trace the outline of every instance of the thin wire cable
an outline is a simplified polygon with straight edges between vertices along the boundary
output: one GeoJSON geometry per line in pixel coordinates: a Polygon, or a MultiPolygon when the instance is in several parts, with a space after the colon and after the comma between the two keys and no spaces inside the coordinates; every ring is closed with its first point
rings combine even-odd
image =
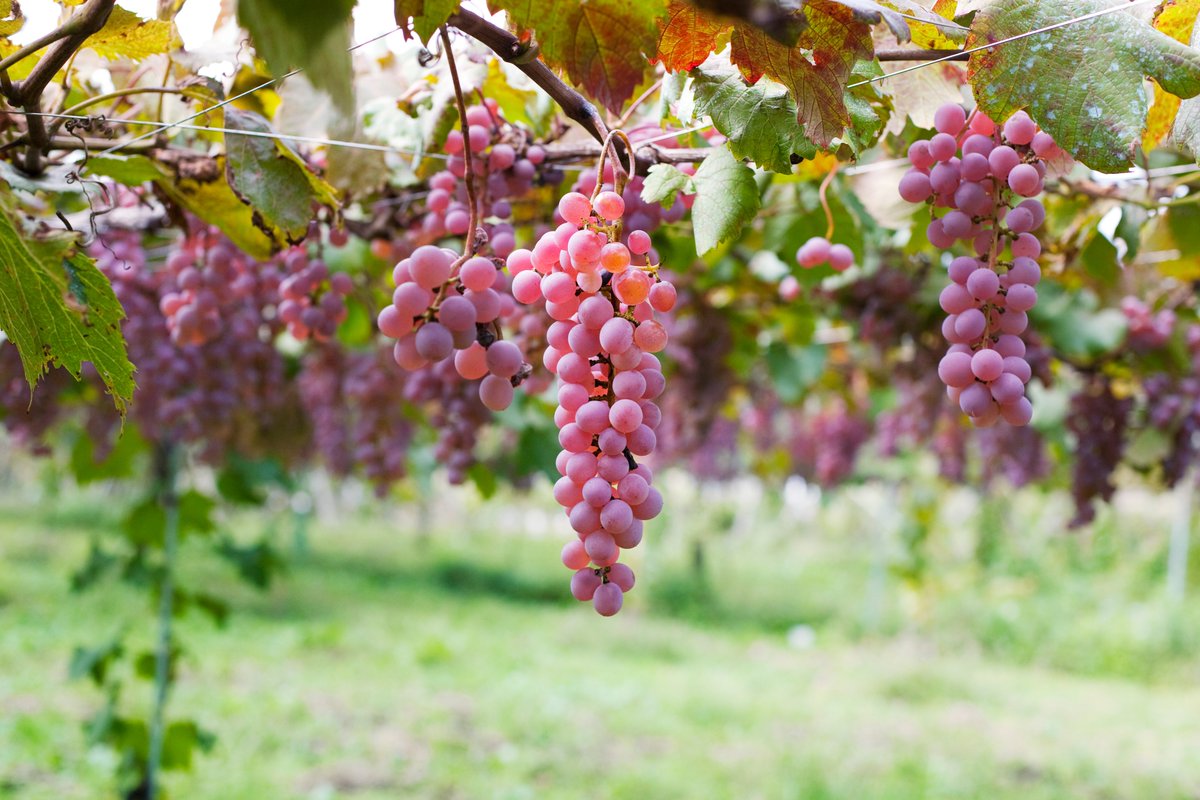
{"type": "MultiPolygon", "coordinates": [[[[193,114],[177,122],[167,123],[155,123],[158,127],[130,140],[115,145],[97,154],[99,156],[108,155],[136,142],[151,138],[161,132],[196,119],[264,88],[302,72],[303,68],[297,68],[283,75],[264,82],[254,87],[193,114]]],[[[400,30],[401,26],[397,26],[391,30],[351,46],[346,52],[351,52],[387,37],[400,30]]]]}
{"type": "Polygon", "coordinates": [[[635,149],[641,146],[694,133],[703,131],[713,127],[713,123],[709,123],[680,131],[669,132],[653,137],[632,142],[635,149]]]}
{"type": "Polygon", "coordinates": [[[967,55],[1001,46],[1016,41],[1121,11],[1160,2],[1162,0],[1134,0],[1130,3],[1115,6],[1038,29],[1016,35],[987,44],[965,49],[949,55],[924,62],[873,78],[850,84],[846,88],[851,89],[883,80],[967,55]]]}
{"type": "MultiPolygon", "coordinates": [[[[425,155],[433,158],[448,159],[447,154],[427,153],[386,145],[281,133],[233,129],[225,127],[192,125],[180,122],[170,126],[176,129],[249,136],[248,137],[301,142],[308,144],[333,146],[381,152],[389,152],[404,155],[425,155]]],[[[47,112],[33,112],[11,111],[10,113],[59,119],[86,120],[91,118],[82,115],[62,114],[47,112]]],[[[121,119],[123,120],[109,120],[115,124],[139,126],[158,126],[162,124],[151,120],[121,119]]],[[[120,143],[121,148],[136,140],[132,139],[128,141],[120,143]]],[[[103,151],[96,156],[101,156],[110,151],[103,151]]]]}

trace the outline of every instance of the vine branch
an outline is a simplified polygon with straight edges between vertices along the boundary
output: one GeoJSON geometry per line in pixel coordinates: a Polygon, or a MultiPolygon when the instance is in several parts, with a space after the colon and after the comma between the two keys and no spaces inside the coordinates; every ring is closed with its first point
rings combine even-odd
{"type": "Polygon", "coordinates": [[[562,81],[547,65],[537,58],[536,50],[519,40],[516,36],[471,12],[461,9],[449,17],[448,24],[479,41],[490,48],[505,61],[517,67],[556,102],[568,117],[582,126],[601,145],[608,135],[608,129],[596,107],[582,95],[562,81]]]}
{"type": "MultiPolygon", "coordinates": [[[[5,78],[7,67],[30,54],[22,55],[23,51],[33,48],[32,52],[51,44],[50,49],[35,65],[27,78],[17,82],[6,81],[0,86],[0,90],[11,105],[23,108],[26,112],[35,114],[41,111],[41,95],[46,87],[86,41],[104,26],[115,5],[115,0],[88,0],[80,9],[56,29],[0,62],[5,78]]],[[[38,175],[42,168],[41,157],[52,145],[45,125],[39,117],[30,116],[28,129],[29,145],[24,162],[25,172],[38,175]]]]}

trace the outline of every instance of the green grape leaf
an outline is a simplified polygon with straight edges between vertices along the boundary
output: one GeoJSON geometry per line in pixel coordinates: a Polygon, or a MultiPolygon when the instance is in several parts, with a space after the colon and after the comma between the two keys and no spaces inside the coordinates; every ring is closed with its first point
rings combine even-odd
{"type": "Polygon", "coordinates": [[[163,171],[163,177],[157,181],[157,186],[168,199],[218,228],[230,238],[238,248],[257,259],[267,259],[285,243],[272,232],[257,224],[254,209],[242,202],[226,180],[225,156],[210,157],[189,151],[164,149],[156,152],[156,162],[163,171]]]}
{"type": "Polygon", "coordinates": [[[715,147],[700,165],[693,179],[697,195],[691,211],[697,254],[702,255],[720,243],[737,235],[745,224],[754,218],[760,207],[759,190],[752,170],[733,155],[727,147],[715,147]]]}
{"type": "MultiPolygon", "coordinates": [[[[337,191],[309,170],[303,160],[281,140],[251,135],[239,135],[226,132],[226,175],[230,186],[239,198],[253,210],[252,221],[271,238],[295,244],[303,240],[313,216],[312,205],[313,201],[329,206],[337,205],[337,191]]],[[[272,130],[266,119],[254,113],[227,108],[225,112],[225,127],[231,130],[271,134],[272,130]]]]}
{"type": "Polygon", "coordinates": [[[52,366],[64,367],[78,380],[85,360],[93,364],[119,412],[123,415],[134,391],[133,365],[129,362],[120,324],[125,314],[108,281],[92,259],[78,251],[78,235],[65,231],[27,231],[6,190],[0,201],[0,327],[17,348],[31,392],[39,378],[52,366]]]}
{"type": "Polygon", "coordinates": [[[667,207],[671,206],[680,193],[695,194],[695,187],[692,177],[670,164],[655,164],[650,167],[649,172],[644,181],[641,198],[646,203],[658,203],[667,207]]]}
{"type": "Polygon", "coordinates": [[[172,22],[156,19],[146,20],[118,5],[114,7],[102,29],[86,40],[83,46],[93,50],[106,60],[130,59],[136,61],[151,56],[169,52],[181,44],[172,22]]]}
{"type": "Polygon", "coordinates": [[[237,11],[239,24],[249,33],[258,54],[269,64],[274,75],[279,76],[294,68],[301,68],[314,86],[330,95],[341,111],[353,112],[353,74],[350,52],[351,30],[350,23],[354,0],[324,0],[318,3],[307,0],[238,0],[237,11]]]}
{"type": "Polygon", "coordinates": [[[757,29],[741,26],[735,29],[732,39],[732,60],[752,85],[765,76],[785,86],[796,102],[798,120],[808,138],[820,147],[828,148],[837,140],[846,140],[846,128],[855,122],[845,102],[845,92],[856,63],[861,60],[870,60],[874,51],[870,28],[854,10],[828,0],[812,0],[804,7],[809,24],[794,48],[785,47],[757,29]]]}
{"type": "Polygon", "coordinates": [[[772,342],[765,351],[765,360],[773,387],[781,399],[786,403],[795,403],[802,399],[805,393],[814,386],[824,372],[828,354],[828,348],[821,345],[812,345],[800,347],[780,342],[772,342]]]}
{"type": "Polygon", "coordinates": [[[705,65],[691,72],[697,116],[710,116],[716,129],[727,137],[733,154],[740,158],[748,158],[761,168],[780,173],[791,173],[795,161],[813,158],[817,153],[816,147],[796,124],[797,114],[795,103],[785,87],[764,78],[748,87],[735,69],[705,65]]]}
{"type": "Polygon", "coordinates": [[[620,111],[643,80],[649,64],[648,58],[655,56],[658,50],[660,22],[667,14],[667,0],[590,0],[586,2],[560,2],[556,0],[491,0],[489,7],[508,12],[511,21],[521,32],[534,32],[542,55],[549,66],[564,71],[570,80],[581,87],[597,103],[615,113],[620,111]]]}
{"type": "MultiPolygon", "coordinates": [[[[1002,121],[1023,107],[1069,153],[1091,168],[1108,173],[1124,170],[1132,165],[1146,126],[1148,102],[1142,76],[1149,76],[1170,93],[1185,98],[1200,94],[1200,54],[1128,13],[1112,13],[971,54],[968,74],[980,107],[992,118],[1002,121]]],[[[1052,3],[1035,0],[996,0],[977,14],[967,44],[976,47],[1112,7],[1108,0],[1066,0],[1052,3]]]]}
{"type": "Polygon", "coordinates": [[[407,39],[410,35],[408,26],[411,18],[411,30],[424,42],[428,43],[437,32],[439,27],[456,11],[459,5],[459,0],[395,0],[394,9],[396,23],[404,29],[404,34],[407,39]]]}
{"type": "Polygon", "coordinates": [[[107,177],[124,185],[134,187],[163,178],[163,172],[152,159],[142,155],[122,156],[113,154],[109,156],[93,157],[88,160],[86,165],[89,172],[93,175],[107,177]]]}
{"type": "Polygon", "coordinates": [[[1037,330],[1044,333],[1058,351],[1071,358],[1088,361],[1111,352],[1121,345],[1128,329],[1124,313],[1112,308],[1100,309],[1096,295],[1090,291],[1068,291],[1052,283],[1044,282],[1038,285],[1039,303],[1029,314],[1037,330]]]}

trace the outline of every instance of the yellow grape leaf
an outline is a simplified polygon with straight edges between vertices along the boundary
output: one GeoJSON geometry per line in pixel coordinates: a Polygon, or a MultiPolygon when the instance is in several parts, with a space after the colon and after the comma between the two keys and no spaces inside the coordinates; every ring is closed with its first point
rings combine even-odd
{"type": "Polygon", "coordinates": [[[257,259],[267,259],[282,246],[255,223],[254,210],[242,202],[226,180],[225,156],[211,158],[198,154],[170,151],[158,151],[159,165],[165,175],[156,184],[173,201],[223,231],[238,248],[257,259]]]}
{"type": "Polygon", "coordinates": [[[0,36],[8,36],[17,32],[24,26],[25,19],[19,5],[16,5],[13,0],[0,0],[0,36]]]}
{"type": "Polygon", "coordinates": [[[138,60],[154,55],[167,53],[181,44],[172,22],[160,20],[145,20],[120,6],[115,6],[103,28],[87,40],[84,46],[93,49],[102,57],[108,60],[115,60],[123,58],[138,60]]]}
{"type": "MultiPolygon", "coordinates": [[[[35,53],[22,59],[7,69],[10,80],[21,80],[28,76],[39,60],[39,56],[35,53]]],[[[6,58],[19,50],[20,46],[12,43],[6,38],[0,38],[0,58],[6,58]]]]}
{"type": "MultiPolygon", "coordinates": [[[[1188,44],[1200,10],[1200,0],[1166,0],[1159,10],[1154,22],[1155,28],[1184,44],[1188,44]]],[[[1143,146],[1147,151],[1157,147],[1171,131],[1181,105],[1181,100],[1155,83],[1153,104],[1147,116],[1147,128],[1143,138],[1143,146]]]]}
{"type": "Polygon", "coordinates": [[[822,179],[839,164],[838,159],[835,153],[819,153],[812,158],[801,161],[794,171],[796,175],[805,180],[818,180],[822,179]]]}

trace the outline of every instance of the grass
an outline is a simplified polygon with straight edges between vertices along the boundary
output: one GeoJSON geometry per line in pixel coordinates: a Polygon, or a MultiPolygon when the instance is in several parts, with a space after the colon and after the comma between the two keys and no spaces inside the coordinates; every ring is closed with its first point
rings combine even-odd
{"type": "MultiPolygon", "coordinates": [[[[189,616],[179,624],[188,651],[170,713],[193,718],[220,737],[214,751],[168,781],[173,798],[767,798],[785,800],[1137,798],[1200,799],[1200,700],[1196,602],[1173,612],[1158,601],[1163,540],[1153,523],[1101,526],[1086,540],[1025,529],[985,569],[954,526],[930,538],[923,580],[900,582],[888,570],[911,556],[875,527],[870,495],[848,495],[802,513],[762,502],[749,517],[736,492],[691,503],[676,490],[675,514],[647,535],[636,588],[623,615],[605,621],[565,598],[565,576],[556,564],[557,526],[536,500],[505,501],[485,509],[467,493],[441,504],[432,531],[418,536],[410,509],[347,513],[313,528],[309,553],[265,594],[241,584],[197,542],[184,549],[185,580],[227,598],[235,610],[224,630],[189,616]],[[703,579],[692,570],[697,540],[703,540],[703,579]]],[[[60,800],[111,796],[112,756],[85,746],[80,724],[102,704],[94,688],[65,677],[70,650],[128,627],[135,651],[150,646],[152,613],[146,596],[115,584],[72,596],[66,577],[86,553],[88,537],[112,525],[116,505],[86,493],[37,505],[10,497],[0,508],[0,798],[60,800]]],[[[255,533],[263,518],[245,515],[230,522],[242,535],[255,533]]],[[[149,689],[140,683],[130,701],[144,708],[149,689]]]]}

